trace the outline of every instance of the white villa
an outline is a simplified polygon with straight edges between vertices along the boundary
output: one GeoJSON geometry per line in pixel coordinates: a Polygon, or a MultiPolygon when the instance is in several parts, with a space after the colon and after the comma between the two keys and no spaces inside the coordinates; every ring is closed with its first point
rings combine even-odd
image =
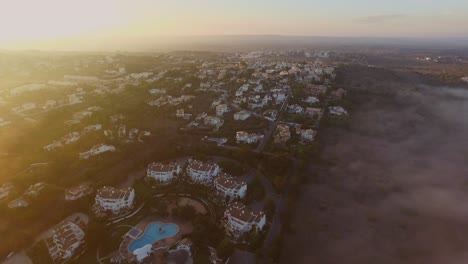
{"type": "Polygon", "coordinates": [[[217,128],[221,127],[223,124],[224,123],[223,120],[217,117],[210,116],[206,116],[208,117],[205,117],[204,122],[205,125],[213,126],[217,128]]]}
{"type": "Polygon", "coordinates": [[[218,116],[222,116],[228,111],[228,107],[227,104],[221,104],[217,106],[216,107],[216,115],[218,116]]]}
{"type": "Polygon", "coordinates": [[[93,191],[93,189],[90,184],[84,183],[81,184],[65,190],[65,200],[68,201],[72,201],[77,200],[92,193],[93,191]]]}
{"type": "Polygon", "coordinates": [[[236,139],[237,143],[242,143],[251,144],[256,143],[263,138],[263,135],[261,135],[254,133],[250,133],[243,131],[237,131],[236,134],[236,139]]]}
{"type": "Polygon", "coordinates": [[[330,114],[336,116],[347,116],[348,114],[348,113],[343,107],[339,106],[332,106],[328,108],[330,114]]]}
{"type": "Polygon", "coordinates": [[[235,178],[225,173],[221,172],[218,177],[215,178],[214,182],[215,190],[216,188],[218,194],[222,195],[225,197],[230,197],[230,201],[231,201],[236,198],[241,198],[241,199],[245,197],[247,192],[247,183],[237,178],[235,178]]]}
{"type": "Polygon", "coordinates": [[[243,204],[238,202],[233,202],[227,209],[224,214],[225,220],[226,218],[225,228],[227,232],[237,238],[242,235],[254,229],[257,231],[261,231],[264,227],[266,222],[266,216],[264,212],[251,209],[243,204]]]}
{"type": "Polygon", "coordinates": [[[80,159],[88,159],[89,157],[94,156],[107,152],[112,152],[116,150],[116,148],[115,147],[111,145],[100,144],[94,146],[89,150],[85,152],[80,153],[79,155],[80,159]]]}
{"type": "Polygon", "coordinates": [[[316,133],[317,132],[312,129],[299,129],[298,134],[300,134],[301,139],[305,141],[309,141],[312,142],[314,140],[316,133]]]}
{"type": "Polygon", "coordinates": [[[70,221],[62,223],[57,227],[52,230],[53,236],[45,240],[49,253],[55,264],[56,263],[63,263],[68,261],[76,252],[79,247],[85,243],[85,234],[82,228],[78,225],[70,221]]]}
{"type": "Polygon", "coordinates": [[[251,116],[250,112],[243,110],[242,111],[236,112],[234,115],[234,120],[242,120],[242,121],[247,119],[251,116]]]}
{"type": "Polygon", "coordinates": [[[94,208],[100,212],[104,213],[109,212],[113,214],[118,214],[121,210],[129,209],[133,206],[135,195],[134,189],[129,187],[124,189],[118,189],[113,187],[105,186],[98,190],[96,195],[95,200],[94,208]]]}
{"type": "Polygon", "coordinates": [[[182,169],[179,163],[175,162],[167,163],[158,163],[154,162],[150,164],[149,163],[147,170],[147,177],[155,180],[160,183],[168,183],[174,180],[175,176],[179,175],[181,173],[182,169]]]}
{"type": "Polygon", "coordinates": [[[8,207],[10,208],[27,207],[29,206],[29,204],[24,198],[20,197],[8,203],[8,207]]]}
{"type": "Polygon", "coordinates": [[[211,184],[213,180],[213,178],[217,176],[220,172],[220,170],[219,166],[215,163],[210,161],[206,162],[204,162],[196,160],[190,160],[186,171],[188,175],[194,182],[198,183],[207,184],[211,184]]]}
{"type": "Polygon", "coordinates": [[[13,188],[13,185],[11,183],[7,183],[0,186],[0,200],[1,200],[9,196],[10,193],[13,188]]]}

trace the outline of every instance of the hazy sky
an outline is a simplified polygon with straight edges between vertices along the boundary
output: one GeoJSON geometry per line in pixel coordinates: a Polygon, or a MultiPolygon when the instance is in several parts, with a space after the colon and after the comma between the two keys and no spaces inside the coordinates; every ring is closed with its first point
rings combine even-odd
{"type": "Polygon", "coordinates": [[[401,37],[468,37],[468,0],[286,0],[241,0],[231,1],[207,0],[73,0],[0,0],[0,48],[25,48],[48,47],[55,48],[75,46],[95,41],[112,45],[113,39],[152,38],[160,36],[270,34],[289,35],[336,36],[401,37]]]}

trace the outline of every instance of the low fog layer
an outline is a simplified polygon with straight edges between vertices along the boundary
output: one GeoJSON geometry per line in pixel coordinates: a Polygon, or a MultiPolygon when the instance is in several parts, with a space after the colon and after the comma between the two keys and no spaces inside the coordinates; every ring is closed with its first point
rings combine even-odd
{"type": "Polygon", "coordinates": [[[323,131],[324,159],[333,162],[331,166],[323,168],[310,167],[309,182],[303,186],[303,194],[296,203],[291,228],[284,244],[283,263],[354,264],[420,263],[429,264],[463,264],[468,262],[468,89],[429,85],[419,78],[406,74],[397,74],[383,70],[362,68],[354,69],[350,67],[339,80],[343,87],[350,87],[349,92],[354,94],[354,107],[350,130],[334,128],[323,131]]]}

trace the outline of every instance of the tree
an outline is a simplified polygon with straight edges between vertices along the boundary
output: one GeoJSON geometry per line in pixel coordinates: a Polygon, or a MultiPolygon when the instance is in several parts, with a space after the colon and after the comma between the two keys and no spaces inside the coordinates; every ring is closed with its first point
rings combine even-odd
{"type": "Polygon", "coordinates": [[[232,242],[225,238],[220,243],[217,248],[217,254],[219,258],[225,259],[230,256],[231,256],[234,250],[235,249],[233,244],[232,243],[232,242]]]}

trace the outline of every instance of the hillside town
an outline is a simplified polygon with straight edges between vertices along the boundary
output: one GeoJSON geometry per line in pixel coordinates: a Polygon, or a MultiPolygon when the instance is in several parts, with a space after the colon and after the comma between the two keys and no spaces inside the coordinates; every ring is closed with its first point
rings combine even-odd
{"type": "Polygon", "coordinates": [[[6,213],[0,216],[0,221],[9,222],[32,220],[46,210],[50,213],[41,224],[28,227],[21,236],[16,236],[18,230],[0,230],[1,236],[10,242],[0,249],[0,256],[6,260],[25,259],[32,263],[211,263],[273,263],[278,257],[275,252],[284,223],[286,195],[294,184],[291,178],[300,159],[317,153],[322,124],[345,126],[349,115],[346,87],[335,87],[336,69],[339,65],[333,58],[333,52],[308,50],[280,51],[262,51],[237,53],[208,53],[186,52],[160,53],[139,58],[126,54],[56,57],[40,57],[30,67],[20,67],[22,57],[10,69],[11,76],[30,76],[30,81],[2,90],[0,96],[4,116],[0,120],[0,133],[7,135],[21,129],[21,135],[34,135],[31,142],[5,142],[18,145],[27,144],[29,151],[4,153],[8,159],[22,155],[21,163],[12,163],[6,167],[15,176],[0,184],[0,205],[6,213]],[[51,79],[32,78],[37,71],[48,72],[51,79]],[[252,262],[238,262],[239,256],[252,262]]]}

